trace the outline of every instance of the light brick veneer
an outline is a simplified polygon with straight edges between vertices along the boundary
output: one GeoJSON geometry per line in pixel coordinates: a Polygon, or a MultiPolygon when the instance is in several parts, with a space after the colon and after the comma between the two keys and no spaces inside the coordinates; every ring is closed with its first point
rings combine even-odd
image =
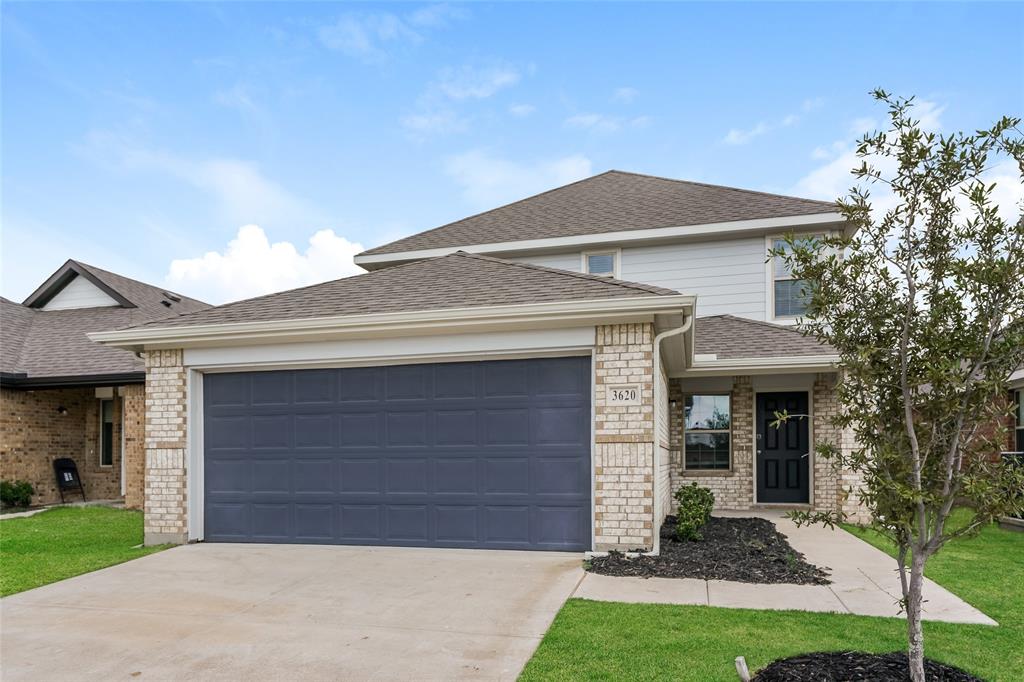
{"type": "Polygon", "coordinates": [[[596,328],[595,375],[595,544],[596,550],[651,548],[653,544],[654,452],[653,324],[645,323],[600,326],[596,328]],[[637,385],[640,390],[640,404],[631,406],[612,406],[607,403],[606,394],[608,386],[637,385]]]}
{"type": "Polygon", "coordinates": [[[146,353],[145,436],[145,544],[182,543],[187,540],[186,456],[187,425],[186,420],[187,392],[182,350],[153,350],[146,353]]]}

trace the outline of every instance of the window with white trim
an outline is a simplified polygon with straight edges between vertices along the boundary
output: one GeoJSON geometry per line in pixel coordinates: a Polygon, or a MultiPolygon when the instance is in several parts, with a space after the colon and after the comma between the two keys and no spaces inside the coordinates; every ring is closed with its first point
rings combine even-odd
{"type": "Polygon", "coordinates": [[[617,251],[609,251],[607,252],[600,252],[584,253],[584,264],[586,273],[599,276],[611,277],[615,277],[617,270],[617,251]]]}
{"type": "Polygon", "coordinates": [[[714,395],[694,394],[685,396],[684,419],[683,461],[685,470],[729,470],[731,465],[731,400],[728,394],[714,395]]]}
{"type": "MultiPolygon", "coordinates": [[[[804,280],[794,278],[787,264],[781,255],[774,255],[771,260],[772,280],[773,314],[775,318],[793,318],[803,315],[806,311],[810,301],[810,293],[804,280]]],[[[779,237],[772,240],[772,249],[777,251],[790,252],[790,248],[783,238],[779,237]]],[[[813,239],[816,235],[806,239],[813,239]]]]}

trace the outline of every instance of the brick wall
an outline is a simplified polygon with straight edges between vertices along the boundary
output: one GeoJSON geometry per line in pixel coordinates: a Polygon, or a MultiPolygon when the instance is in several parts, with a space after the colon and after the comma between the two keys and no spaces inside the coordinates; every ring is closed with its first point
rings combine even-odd
{"type": "Polygon", "coordinates": [[[124,418],[125,496],[125,507],[133,509],[144,509],[145,452],[145,386],[141,384],[122,387],[124,418]]]}
{"type": "Polygon", "coordinates": [[[61,502],[52,467],[53,459],[68,457],[75,461],[85,488],[86,496],[92,500],[111,500],[120,498],[121,460],[121,400],[114,399],[112,465],[103,467],[100,463],[100,401],[96,397],[96,388],[80,388],[30,390],[0,389],[0,480],[26,480],[35,490],[32,500],[34,506],[61,502]],[[67,411],[62,415],[57,410],[62,407],[67,411]]]}
{"type": "Polygon", "coordinates": [[[641,323],[600,326],[596,328],[595,375],[595,545],[596,550],[651,548],[653,544],[654,453],[653,376],[653,324],[641,323]],[[638,405],[616,406],[608,404],[607,391],[610,386],[636,385],[641,393],[638,405]]]}
{"type": "Polygon", "coordinates": [[[183,352],[177,349],[146,352],[145,428],[145,482],[144,491],[145,521],[145,544],[182,543],[187,540],[186,457],[187,426],[186,421],[186,372],[183,366],[183,352]]]}

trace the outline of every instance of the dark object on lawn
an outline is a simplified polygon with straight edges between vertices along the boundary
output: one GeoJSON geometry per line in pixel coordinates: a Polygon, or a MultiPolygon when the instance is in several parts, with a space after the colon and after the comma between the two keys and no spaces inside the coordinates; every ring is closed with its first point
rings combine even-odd
{"type": "Polygon", "coordinates": [[[760,518],[712,517],[704,527],[702,541],[680,541],[675,537],[676,519],[669,515],[661,528],[661,555],[629,557],[616,551],[590,560],[588,570],[599,574],[621,576],[710,579],[767,584],[829,584],[828,571],[805,562],[803,555],[795,551],[770,521],[760,518]]]}
{"type": "Polygon", "coordinates": [[[65,501],[64,494],[67,489],[69,491],[77,489],[81,494],[84,502],[86,498],[83,484],[80,477],[74,460],[69,458],[58,458],[53,461],[53,466],[56,478],[57,486],[61,496],[62,503],[65,501]]]}
{"type": "Polygon", "coordinates": [[[674,496],[678,504],[676,520],[676,535],[679,540],[701,540],[701,530],[710,518],[714,503],[714,494],[710,489],[698,486],[696,482],[678,488],[674,496]]]}
{"type": "MultiPolygon", "coordinates": [[[[910,680],[906,651],[883,654],[847,651],[810,653],[774,661],[754,675],[752,682],[905,682],[910,680]]],[[[980,679],[960,669],[925,658],[924,667],[928,682],[983,682],[980,679]]]]}
{"type": "Polygon", "coordinates": [[[29,506],[34,490],[30,483],[20,480],[13,481],[0,481],[0,506],[7,508],[24,508],[29,506]]]}

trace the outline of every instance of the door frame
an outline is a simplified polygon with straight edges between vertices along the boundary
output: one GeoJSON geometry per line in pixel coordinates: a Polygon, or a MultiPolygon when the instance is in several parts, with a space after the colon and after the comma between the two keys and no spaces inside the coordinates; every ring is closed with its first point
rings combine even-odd
{"type": "Polygon", "coordinates": [[[314,369],[341,369],[355,367],[374,367],[400,365],[566,357],[586,357],[590,359],[591,374],[590,401],[591,405],[590,454],[590,528],[591,550],[594,546],[596,532],[595,519],[595,424],[596,392],[594,346],[575,346],[576,347],[539,349],[522,352],[511,351],[486,353],[472,353],[457,357],[395,356],[345,361],[336,359],[310,362],[288,362],[257,364],[186,366],[186,451],[185,455],[187,512],[186,531],[188,543],[205,541],[205,471],[203,409],[204,375],[211,373],[245,372],[314,369]]]}
{"type": "Polygon", "coordinates": [[[813,388],[809,388],[805,385],[781,385],[759,390],[752,390],[752,443],[751,447],[752,463],[752,504],[756,505],[788,507],[795,506],[815,506],[815,476],[814,419],[813,388]],[[761,502],[758,498],[758,464],[757,459],[758,395],[772,393],[806,393],[808,403],[808,445],[809,449],[808,460],[808,501],[804,503],[781,503],[761,502]]]}

